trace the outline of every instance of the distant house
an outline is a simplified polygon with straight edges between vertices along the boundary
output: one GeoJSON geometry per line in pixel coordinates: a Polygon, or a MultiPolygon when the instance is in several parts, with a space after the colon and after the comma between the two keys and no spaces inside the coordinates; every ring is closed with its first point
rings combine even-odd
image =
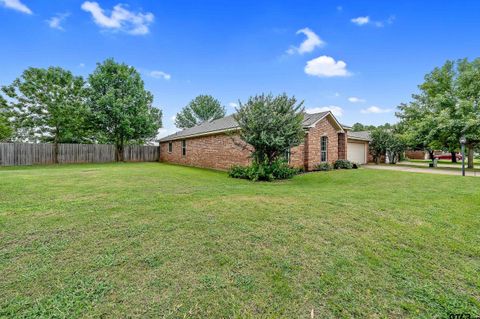
{"type": "MultiPolygon", "coordinates": [[[[234,165],[246,165],[250,163],[251,146],[245,145],[238,135],[239,127],[233,116],[232,115],[195,126],[160,139],[160,161],[185,165],[225,170],[234,165]]],[[[320,162],[333,162],[339,159],[346,159],[364,165],[368,160],[368,145],[370,138],[367,132],[351,132],[350,127],[340,124],[331,111],[312,114],[304,113],[303,125],[306,135],[303,143],[290,149],[286,156],[291,166],[301,167],[308,171],[313,170],[320,162]]]]}

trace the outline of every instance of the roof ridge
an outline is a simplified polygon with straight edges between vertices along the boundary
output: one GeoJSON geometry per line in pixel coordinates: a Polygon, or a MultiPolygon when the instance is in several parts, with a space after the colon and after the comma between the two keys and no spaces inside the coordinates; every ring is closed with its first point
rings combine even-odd
{"type": "MultiPolygon", "coordinates": [[[[195,126],[179,131],[167,136],[160,139],[159,141],[167,141],[173,139],[177,139],[181,137],[185,138],[190,137],[225,131],[234,129],[239,127],[239,126],[234,116],[236,112],[221,118],[210,121],[205,121],[195,126]]],[[[314,124],[328,114],[334,115],[330,111],[326,111],[314,113],[308,113],[303,111],[304,118],[302,122],[302,127],[308,127],[314,124]]]]}

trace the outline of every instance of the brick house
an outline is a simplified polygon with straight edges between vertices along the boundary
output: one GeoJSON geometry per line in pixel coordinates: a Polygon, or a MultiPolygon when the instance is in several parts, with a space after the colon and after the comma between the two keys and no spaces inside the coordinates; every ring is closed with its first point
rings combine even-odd
{"type": "MultiPolygon", "coordinates": [[[[248,165],[250,161],[250,155],[252,147],[240,140],[238,133],[239,127],[232,114],[231,115],[223,118],[201,124],[184,130],[160,139],[160,161],[185,165],[223,170],[229,169],[233,165],[248,165]]],[[[366,163],[368,159],[368,136],[349,131],[349,127],[340,124],[331,112],[323,112],[312,114],[304,114],[303,126],[305,131],[305,138],[303,143],[290,149],[287,155],[290,165],[303,168],[308,171],[313,170],[320,162],[333,162],[339,159],[348,159],[361,164],[366,163]],[[348,148],[352,148],[351,154],[348,148]]]]}

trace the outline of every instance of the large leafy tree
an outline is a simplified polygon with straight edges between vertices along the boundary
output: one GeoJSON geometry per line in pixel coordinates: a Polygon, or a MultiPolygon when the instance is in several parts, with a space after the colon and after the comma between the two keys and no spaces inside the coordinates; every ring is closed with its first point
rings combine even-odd
{"type": "Polygon", "coordinates": [[[12,137],[13,133],[12,125],[11,124],[9,120],[7,101],[1,96],[0,97],[0,142],[6,141],[12,137]]]}
{"type": "Polygon", "coordinates": [[[460,122],[456,125],[462,127],[463,134],[466,137],[468,149],[468,167],[473,169],[474,151],[480,143],[480,61],[480,57],[470,62],[466,59],[458,61],[458,67],[459,73],[457,81],[458,83],[458,89],[459,103],[455,118],[460,122]]]}
{"type": "Polygon", "coordinates": [[[407,104],[403,103],[398,107],[400,111],[396,115],[401,119],[397,126],[402,135],[407,148],[418,150],[419,149],[428,151],[432,160],[434,155],[432,150],[442,148],[438,141],[436,134],[437,133],[434,129],[436,125],[437,119],[434,113],[429,108],[426,103],[422,101],[423,97],[418,95],[414,95],[414,101],[407,104]]]}
{"type": "Polygon", "coordinates": [[[254,147],[253,154],[253,159],[258,163],[266,163],[270,165],[281,156],[291,147],[296,146],[303,142],[305,134],[302,125],[303,117],[303,101],[298,103],[295,97],[289,97],[285,94],[276,96],[263,94],[252,97],[244,104],[240,104],[234,117],[240,127],[240,139],[254,147]]]}
{"type": "Polygon", "coordinates": [[[225,107],[223,107],[219,101],[213,97],[209,95],[199,95],[194,99],[177,114],[175,120],[175,125],[180,128],[187,128],[192,127],[201,123],[205,121],[209,121],[221,118],[225,116],[226,112],[225,107]]]}
{"type": "Polygon", "coordinates": [[[2,87],[2,91],[8,98],[8,108],[13,119],[12,124],[15,130],[17,139],[24,140],[53,142],[55,146],[55,151],[58,155],[58,143],[79,143],[88,140],[88,110],[85,103],[85,83],[82,77],[74,76],[71,72],[58,67],[49,67],[48,69],[38,68],[30,68],[24,71],[20,77],[14,80],[11,85],[2,87]]]}
{"type": "Polygon", "coordinates": [[[400,111],[396,115],[400,117],[404,133],[412,145],[415,141],[422,144],[425,149],[440,148],[452,152],[452,160],[455,160],[455,152],[460,148],[459,139],[465,135],[469,149],[469,167],[473,167],[473,150],[480,141],[480,115],[479,111],[480,95],[480,58],[470,62],[464,59],[456,62],[448,61],[441,67],[435,69],[425,76],[425,81],[419,87],[421,92],[413,96],[413,101],[399,106],[400,111]]]}
{"type": "Polygon", "coordinates": [[[159,129],[162,125],[161,120],[162,113],[159,109],[152,106],[153,100],[153,95],[145,89],[143,81],[138,71],[134,68],[125,64],[116,62],[112,59],[108,59],[102,63],[99,63],[93,73],[88,77],[89,89],[89,104],[94,116],[94,121],[98,134],[99,140],[116,145],[116,161],[123,161],[123,154],[124,146],[128,144],[142,144],[155,138],[159,129]]]}

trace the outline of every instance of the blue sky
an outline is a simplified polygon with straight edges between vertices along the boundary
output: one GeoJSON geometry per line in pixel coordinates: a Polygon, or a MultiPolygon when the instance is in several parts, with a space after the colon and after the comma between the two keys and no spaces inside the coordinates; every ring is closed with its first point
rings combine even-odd
{"type": "Polygon", "coordinates": [[[78,1],[0,0],[0,85],[8,84],[27,67],[61,66],[86,77],[95,67],[96,63],[110,57],[135,67],[142,73],[147,88],[155,95],[155,105],[164,111],[164,127],[161,133],[165,135],[175,130],[172,117],[197,94],[211,94],[220,100],[231,114],[238,100],[244,101],[251,95],[263,92],[280,93],[285,92],[305,101],[305,107],[310,110],[332,109],[342,123],[382,124],[395,121],[394,110],[399,103],[408,101],[427,72],[449,59],[478,57],[480,50],[480,1],[257,1],[184,1],[180,0],[162,1],[118,0],[78,1]]]}

